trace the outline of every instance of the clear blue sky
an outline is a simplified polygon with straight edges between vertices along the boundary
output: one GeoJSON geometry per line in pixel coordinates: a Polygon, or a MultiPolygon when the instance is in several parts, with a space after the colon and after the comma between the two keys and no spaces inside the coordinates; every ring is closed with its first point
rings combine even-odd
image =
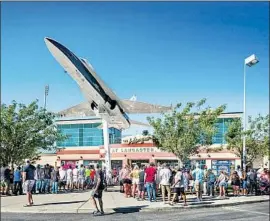
{"type": "MultiPolygon", "coordinates": [[[[132,2],[2,2],[1,20],[2,24],[1,37],[2,48],[1,52],[2,96],[2,103],[9,103],[12,99],[25,103],[38,99],[43,103],[44,85],[49,84],[50,88],[48,100],[48,109],[58,111],[82,102],[84,98],[76,84],[63,70],[49,52],[43,40],[45,36],[52,37],[66,46],[79,56],[88,59],[101,77],[116,93],[121,98],[130,98],[133,94],[137,94],[138,100],[166,105],[179,102],[196,101],[202,98],[207,98],[209,105],[214,107],[224,103],[228,105],[227,111],[242,111],[243,93],[243,66],[244,58],[254,53],[259,57],[261,63],[247,70],[247,115],[269,112],[269,4],[265,2],[132,2]]],[[[143,119],[145,116],[134,116],[135,119],[143,119]]]]}

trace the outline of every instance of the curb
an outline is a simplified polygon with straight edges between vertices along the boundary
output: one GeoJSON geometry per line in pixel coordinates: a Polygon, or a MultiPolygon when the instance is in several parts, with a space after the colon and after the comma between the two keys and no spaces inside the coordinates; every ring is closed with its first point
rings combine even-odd
{"type": "Polygon", "coordinates": [[[223,204],[202,205],[194,205],[185,207],[183,206],[166,207],[162,207],[144,208],[139,211],[142,212],[165,211],[183,210],[199,209],[202,208],[212,208],[225,207],[241,205],[246,204],[260,203],[265,202],[269,202],[270,200],[270,199],[263,199],[259,200],[249,201],[239,202],[235,202],[223,204]]]}
{"type": "MultiPolygon", "coordinates": [[[[180,210],[184,211],[188,210],[206,208],[212,208],[225,207],[241,205],[246,204],[252,204],[256,203],[269,202],[270,200],[270,199],[262,199],[258,200],[239,202],[234,202],[221,204],[201,205],[193,205],[185,207],[184,206],[164,207],[141,208],[137,211],[143,213],[149,212],[170,211],[180,210]]],[[[79,209],[83,206],[78,207],[80,208],[69,210],[55,210],[47,209],[31,210],[33,209],[28,210],[24,210],[23,208],[19,210],[14,209],[10,210],[5,208],[1,208],[1,213],[21,213],[42,214],[64,214],[62,213],[71,214],[90,214],[94,210],[90,208],[88,209],[79,209]]],[[[108,209],[104,209],[106,214],[112,214],[117,213],[114,208],[106,208],[108,209]]],[[[134,212],[134,207],[133,209],[127,208],[123,208],[123,210],[126,213],[130,212],[134,212]]]]}

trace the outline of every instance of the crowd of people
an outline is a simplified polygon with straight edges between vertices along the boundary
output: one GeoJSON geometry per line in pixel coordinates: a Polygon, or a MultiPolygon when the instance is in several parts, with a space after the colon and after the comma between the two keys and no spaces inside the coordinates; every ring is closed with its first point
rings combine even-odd
{"type": "Polygon", "coordinates": [[[106,187],[106,176],[104,172],[97,163],[96,168],[92,165],[87,166],[81,165],[79,169],[77,165],[73,170],[71,166],[67,169],[64,168],[64,166],[58,167],[53,167],[47,164],[43,168],[39,165],[35,166],[31,164],[30,160],[26,159],[24,167],[18,167],[15,171],[8,166],[4,165],[1,169],[1,195],[10,195],[10,189],[16,195],[19,190],[20,195],[24,193],[27,195],[27,204],[23,205],[28,208],[34,204],[33,197],[33,193],[50,193],[57,194],[59,190],[63,189],[65,191],[72,191],[75,189],[81,190],[88,189],[92,188],[91,195],[92,200],[94,207],[95,205],[96,211],[92,214],[97,215],[103,215],[104,213],[103,209],[102,194],[103,191],[106,187]],[[98,209],[97,203],[95,199],[98,199],[99,205],[98,209]]]}
{"type": "Polygon", "coordinates": [[[71,192],[76,189],[79,190],[92,189],[91,194],[95,208],[97,209],[94,214],[103,214],[102,192],[107,189],[107,185],[120,185],[120,192],[124,193],[125,197],[133,197],[140,201],[148,199],[151,202],[157,202],[157,196],[161,195],[163,202],[173,205],[183,199],[184,205],[187,205],[186,196],[187,193],[196,194],[197,201],[202,201],[202,194],[214,197],[218,195],[219,198],[224,198],[228,193],[228,186],[232,187],[233,196],[237,197],[241,195],[246,196],[249,194],[258,194],[261,190],[270,189],[270,173],[268,169],[264,168],[257,170],[249,169],[248,173],[239,166],[229,174],[221,170],[217,176],[212,170],[205,167],[203,170],[199,164],[191,170],[187,168],[173,167],[168,164],[156,165],[153,163],[139,166],[134,164],[133,168],[126,164],[123,168],[114,169],[106,174],[105,168],[103,169],[97,164],[95,169],[93,165],[86,166],[82,165],[78,166],[65,168],[63,164],[61,167],[53,167],[47,164],[43,166],[39,165],[33,166],[28,159],[26,163],[23,167],[18,166],[15,170],[5,165],[1,169],[1,195],[21,194],[26,193],[28,202],[25,206],[29,206],[33,205],[33,199],[32,194],[47,194],[49,193],[56,194],[60,191],[71,192]],[[96,197],[99,203],[100,209],[98,209],[95,199],[96,197]]]}
{"type": "Polygon", "coordinates": [[[167,197],[169,205],[174,205],[181,197],[184,201],[184,205],[186,205],[186,193],[188,192],[192,194],[196,193],[197,201],[202,201],[202,195],[204,194],[212,197],[216,196],[219,198],[225,198],[228,194],[228,187],[231,186],[233,194],[232,196],[246,196],[249,194],[259,194],[263,183],[265,187],[269,186],[270,181],[269,179],[270,175],[269,170],[265,168],[257,171],[250,168],[248,172],[237,166],[236,170],[231,172],[231,174],[227,174],[226,171],[222,171],[217,175],[210,169],[205,168],[201,169],[199,164],[197,164],[195,169],[192,170],[178,167],[174,168],[167,164],[159,165],[155,166],[152,162],[151,164],[139,167],[136,165],[132,168],[127,165],[119,171],[120,191],[124,193],[126,197],[133,197],[138,199],[136,200],[144,200],[147,198],[151,202],[155,202],[158,194],[161,194],[163,202],[167,203],[165,199],[167,197]]]}
{"type": "MultiPolygon", "coordinates": [[[[92,188],[94,184],[95,172],[94,165],[85,166],[81,165],[80,167],[76,166],[73,169],[70,165],[66,170],[64,166],[58,167],[54,167],[48,164],[42,166],[38,164],[35,168],[33,177],[35,181],[33,187],[31,191],[32,194],[50,194],[48,193],[56,194],[60,191],[68,191],[90,189],[92,188]]],[[[1,169],[1,194],[9,196],[10,195],[22,195],[24,191],[23,190],[23,176],[24,166],[18,166],[15,170],[5,165],[1,169]]]]}

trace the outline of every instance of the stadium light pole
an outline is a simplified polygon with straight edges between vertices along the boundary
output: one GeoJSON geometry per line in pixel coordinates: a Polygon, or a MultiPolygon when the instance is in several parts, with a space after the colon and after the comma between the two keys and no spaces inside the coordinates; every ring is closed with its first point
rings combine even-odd
{"type": "MultiPolygon", "coordinates": [[[[255,65],[259,62],[258,58],[254,55],[256,54],[252,54],[244,60],[244,92],[243,109],[243,131],[245,134],[246,130],[246,66],[251,67],[255,65]]],[[[246,136],[244,133],[243,138],[243,160],[242,158],[243,164],[243,169],[246,169],[246,136]]]]}
{"type": "Polygon", "coordinates": [[[47,101],[47,97],[49,92],[49,85],[46,85],[45,87],[44,100],[44,110],[46,110],[47,101]]]}

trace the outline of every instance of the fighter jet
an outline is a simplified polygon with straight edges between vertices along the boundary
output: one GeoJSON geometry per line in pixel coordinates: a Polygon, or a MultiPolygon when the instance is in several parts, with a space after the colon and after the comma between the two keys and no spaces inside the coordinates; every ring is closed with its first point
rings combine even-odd
{"type": "Polygon", "coordinates": [[[64,117],[93,116],[97,116],[105,119],[110,127],[115,127],[119,129],[125,129],[129,128],[131,124],[144,125],[148,125],[143,123],[130,120],[127,114],[156,113],[165,112],[171,110],[171,107],[150,104],[142,102],[138,102],[136,96],[134,96],[130,99],[126,99],[122,100],[118,98],[114,92],[109,88],[95,71],[91,64],[85,59],[78,57],[63,45],[49,37],[45,37],[45,42],[49,50],[53,56],[70,76],[76,81],[81,91],[85,97],[86,101],[70,108],[59,112],[60,116],[64,117]]]}

